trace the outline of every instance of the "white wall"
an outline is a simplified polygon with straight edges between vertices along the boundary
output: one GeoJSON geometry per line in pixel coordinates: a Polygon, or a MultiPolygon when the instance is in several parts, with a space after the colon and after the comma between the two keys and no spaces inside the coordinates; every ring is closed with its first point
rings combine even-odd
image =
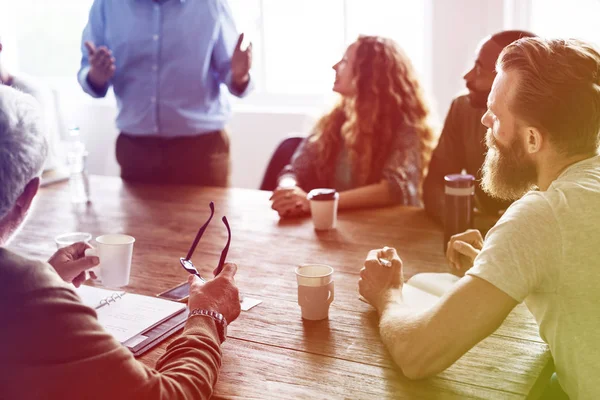
{"type": "Polygon", "coordinates": [[[434,5],[432,9],[432,90],[436,105],[436,110],[442,122],[452,99],[457,93],[465,89],[464,82],[462,76],[473,64],[477,47],[482,38],[504,29],[504,2],[500,0],[431,0],[434,5]]]}
{"type": "MultiPolygon", "coordinates": [[[[277,112],[250,110],[242,109],[235,114],[227,128],[231,142],[231,187],[259,188],[265,169],[274,149],[282,139],[291,134],[306,135],[314,119],[307,113],[300,110],[296,112],[277,112]]],[[[101,175],[119,175],[119,169],[115,156],[115,144],[118,132],[114,124],[116,113],[116,107],[105,104],[96,105],[86,102],[77,108],[76,117],[71,120],[73,124],[79,126],[89,152],[88,167],[90,173],[101,175]]]]}
{"type": "Polygon", "coordinates": [[[231,158],[232,162],[231,185],[235,187],[259,188],[267,165],[274,150],[279,142],[284,138],[290,135],[306,136],[316,119],[311,116],[312,113],[305,110],[283,110],[266,112],[254,109],[240,107],[231,121],[227,129],[231,139],[231,158]]]}
{"type": "MultiPolygon", "coordinates": [[[[299,110],[262,111],[249,107],[239,106],[227,128],[231,141],[231,158],[232,162],[231,183],[232,187],[259,188],[265,170],[272,153],[279,142],[285,137],[291,134],[306,135],[314,121],[311,112],[299,110]]],[[[117,111],[115,106],[109,99],[97,101],[89,99],[73,102],[61,101],[69,115],[67,119],[73,124],[79,126],[89,152],[88,165],[90,173],[102,175],[119,175],[119,169],[115,156],[115,144],[118,133],[114,123],[117,111]]]]}

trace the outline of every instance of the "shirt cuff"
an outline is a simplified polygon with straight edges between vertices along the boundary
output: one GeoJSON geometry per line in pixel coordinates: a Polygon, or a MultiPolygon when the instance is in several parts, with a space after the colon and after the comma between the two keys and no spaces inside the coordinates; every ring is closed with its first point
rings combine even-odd
{"type": "Polygon", "coordinates": [[[235,89],[233,83],[232,78],[232,74],[231,69],[227,74],[225,78],[225,82],[230,92],[231,93],[237,97],[242,98],[247,96],[254,88],[254,84],[251,73],[249,73],[249,80],[244,90],[240,92],[235,89]]]}
{"type": "Polygon", "coordinates": [[[86,93],[95,98],[102,98],[106,96],[108,89],[110,85],[107,84],[105,88],[101,91],[97,91],[91,84],[88,80],[88,75],[90,68],[88,65],[87,67],[83,67],[80,71],[78,75],[78,80],[81,86],[86,93]]]}

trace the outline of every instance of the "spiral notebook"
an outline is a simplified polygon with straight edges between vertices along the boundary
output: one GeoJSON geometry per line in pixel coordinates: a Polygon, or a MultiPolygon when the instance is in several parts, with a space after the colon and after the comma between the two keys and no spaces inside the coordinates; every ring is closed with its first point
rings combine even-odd
{"type": "Polygon", "coordinates": [[[185,304],[153,297],[83,285],[75,290],[83,303],[96,310],[99,323],[120,342],[124,344],[136,353],[135,349],[148,346],[148,341],[153,342],[158,338],[163,339],[165,333],[172,334],[185,323],[185,314],[181,315],[186,309],[185,304]],[[168,325],[167,329],[153,329],[164,323],[168,325]],[[152,335],[144,335],[145,332],[157,331],[152,335]]]}

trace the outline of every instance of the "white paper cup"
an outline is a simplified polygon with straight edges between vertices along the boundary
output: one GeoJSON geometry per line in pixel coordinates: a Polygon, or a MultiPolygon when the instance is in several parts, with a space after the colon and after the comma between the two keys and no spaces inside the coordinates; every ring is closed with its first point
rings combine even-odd
{"type": "Polygon", "coordinates": [[[63,248],[75,243],[80,242],[90,243],[92,236],[90,233],[82,232],[71,232],[56,236],[54,239],[58,249],[63,248]]]}
{"type": "Polygon", "coordinates": [[[109,234],[100,236],[95,239],[95,248],[85,250],[85,256],[90,256],[94,255],[100,258],[100,264],[92,270],[97,274],[101,280],[104,287],[119,287],[128,285],[130,276],[133,247],[135,240],[132,236],[121,234],[109,234]]]}
{"type": "Polygon", "coordinates": [[[320,320],[328,318],[328,314],[330,305],[334,299],[334,293],[333,268],[327,265],[315,264],[304,264],[295,269],[298,285],[298,303],[301,308],[302,318],[309,320],[320,320]]]}
{"type": "Polygon", "coordinates": [[[339,198],[339,194],[332,189],[315,189],[310,191],[307,197],[310,202],[311,214],[315,230],[324,230],[335,229],[337,221],[337,211],[339,198]]]}

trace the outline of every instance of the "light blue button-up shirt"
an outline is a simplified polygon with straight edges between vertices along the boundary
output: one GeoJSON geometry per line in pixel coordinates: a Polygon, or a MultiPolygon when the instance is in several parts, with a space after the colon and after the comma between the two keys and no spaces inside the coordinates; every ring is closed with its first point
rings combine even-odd
{"type": "Polygon", "coordinates": [[[149,135],[167,137],[194,135],[223,129],[231,114],[231,108],[227,98],[226,86],[232,94],[242,97],[251,90],[252,80],[242,93],[236,93],[231,81],[231,57],[237,42],[238,36],[229,7],[225,0],[165,0],[157,2],[149,0],[95,0],[90,10],[89,19],[82,36],[82,57],[78,80],[85,92],[94,97],[105,97],[107,89],[98,93],[87,81],[89,66],[88,54],[83,42],[90,41],[98,47],[104,45],[111,50],[115,59],[116,72],[108,84],[113,86],[118,106],[117,127],[123,132],[136,135],[149,135]]]}

